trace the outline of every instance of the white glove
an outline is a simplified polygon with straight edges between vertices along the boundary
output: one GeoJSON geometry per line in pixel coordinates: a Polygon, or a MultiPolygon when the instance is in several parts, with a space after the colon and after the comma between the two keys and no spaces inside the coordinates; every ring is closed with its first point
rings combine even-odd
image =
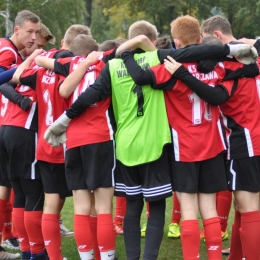
{"type": "Polygon", "coordinates": [[[230,51],[230,55],[234,56],[234,58],[238,60],[238,61],[247,65],[255,63],[258,57],[258,54],[256,48],[253,46],[245,44],[228,44],[230,51]]]}
{"type": "Polygon", "coordinates": [[[44,136],[44,138],[47,142],[53,146],[59,146],[66,141],[66,130],[71,120],[71,119],[64,113],[45,131],[44,136]]]}
{"type": "Polygon", "coordinates": [[[61,145],[60,140],[60,136],[57,136],[52,133],[49,128],[48,128],[45,133],[44,138],[48,143],[49,144],[54,147],[57,147],[61,145]]]}

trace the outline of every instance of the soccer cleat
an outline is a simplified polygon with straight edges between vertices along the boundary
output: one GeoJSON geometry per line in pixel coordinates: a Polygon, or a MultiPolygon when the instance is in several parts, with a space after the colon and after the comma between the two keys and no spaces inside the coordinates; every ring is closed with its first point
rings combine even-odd
{"type": "Polygon", "coordinates": [[[67,228],[61,223],[60,224],[60,229],[61,237],[67,237],[65,238],[72,237],[74,236],[74,232],[71,231],[67,228]]]}
{"type": "Polygon", "coordinates": [[[5,249],[0,246],[0,258],[1,260],[8,259],[16,259],[20,258],[20,254],[18,253],[10,253],[6,251],[5,250],[5,249]]]}
{"type": "Polygon", "coordinates": [[[114,226],[116,233],[116,234],[121,235],[125,234],[124,233],[123,226],[121,225],[116,225],[114,226]]]}
{"type": "Polygon", "coordinates": [[[202,241],[203,239],[205,243],[205,235],[204,230],[203,228],[200,232],[200,238],[202,241]]]}
{"type": "Polygon", "coordinates": [[[20,246],[17,238],[13,237],[10,237],[10,238],[3,241],[1,245],[2,247],[7,248],[13,250],[20,250],[20,246]]]}
{"type": "Polygon", "coordinates": [[[141,237],[145,237],[146,233],[147,224],[146,223],[142,226],[141,231],[141,237]]]}
{"type": "Polygon", "coordinates": [[[227,240],[229,235],[228,236],[228,232],[226,230],[225,232],[221,231],[222,241],[227,240]]]}
{"type": "Polygon", "coordinates": [[[225,248],[227,249],[223,249],[222,252],[223,255],[229,255],[230,253],[230,248],[225,248]]]}
{"type": "Polygon", "coordinates": [[[176,223],[171,223],[169,226],[168,237],[169,238],[179,238],[180,236],[180,226],[176,223]]]}

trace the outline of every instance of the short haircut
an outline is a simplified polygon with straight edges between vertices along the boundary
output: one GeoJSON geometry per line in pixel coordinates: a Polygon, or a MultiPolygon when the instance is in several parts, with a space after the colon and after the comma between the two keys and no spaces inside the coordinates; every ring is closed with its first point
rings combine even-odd
{"type": "Polygon", "coordinates": [[[156,26],[146,21],[142,20],[141,20],[134,23],[129,27],[128,34],[128,38],[131,39],[135,37],[140,35],[144,35],[148,37],[151,41],[155,41],[156,40],[158,36],[158,32],[156,26]]]}
{"type": "Polygon", "coordinates": [[[181,16],[171,22],[171,30],[172,38],[175,39],[179,39],[180,42],[185,46],[192,44],[198,44],[200,41],[200,27],[199,23],[197,19],[191,16],[187,15],[183,16],[181,16]]]}
{"type": "Polygon", "coordinates": [[[171,39],[169,35],[163,35],[165,36],[158,37],[158,39],[156,41],[156,48],[159,49],[172,49],[172,43],[171,39]]]}
{"type": "Polygon", "coordinates": [[[73,53],[76,56],[85,56],[89,54],[90,52],[99,50],[98,49],[98,45],[97,43],[91,36],[83,34],[79,34],[81,35],[77,35],[72,41],[70,45],[69,51],[73,53]]]}
{"type": "Polygon", "coordinates": [[[222,43],[218,38],[211,35],[209,36],[207,36],[203,37],[202,42],[202,44],[217,45],[223,45],[222,43]]]}
{"type": "Polygon", "coordinates": [[[120,37],[118,37],[114,40],[117,41],[120,45],[127,41],[127,39],[120,37]]]}
{"type": "Polygon", "coordinates": [[[232,35],[232,31],[231,26],[228,20],[225,18],[219,15],[215,15],[215,16],[209,18],[202,23],[201,28],[201,32],[213,35],[215,30],[218,30],[222,32],[223,34],[228,35],[232,35]]]}
{"type": "Polygon", "coordinates": [[[29,21],[33,23],[37,23],[40,22],[40,18],[35,14],[32,12],[28,10],[24,10],[19,12],[18,12],[16,17],[15,20],[14,25],[17,26],[21,26],[25,23],[23,22],[29,21]]]}
{"type": "Polygon", "coordinates": [[[89,27],[84,25],[77,24],[73,24],[75,25],[70,26],[65,33],[64,38],[64,42],[66,46],[70,46],[70,45],[72,41],[77,35],[82,34],[87,35],[91,37],[91,32],[89,27]]]}
{"type": "Polygon", "coordinates": [[[44,37],[42,38],[46,39],[46,41],[52,44],[56,43],[55,42],[55,38],[51,33],[48,27],[47,27],[42,23],[40,23],[39,36],[44,37]]]}
{"type": "Polygon", "coordinates": [[[107,51],[115,48],[119,46],[120,45],[122,44],[116,40],[107,40],[105,41],[99,45],[99,46],[98,50],[101,51],[107,51]]]}

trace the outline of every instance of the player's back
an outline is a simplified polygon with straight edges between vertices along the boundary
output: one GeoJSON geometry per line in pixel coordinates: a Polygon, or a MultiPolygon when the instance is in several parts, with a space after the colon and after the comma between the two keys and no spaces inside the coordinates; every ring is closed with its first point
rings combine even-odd
{"type": "MultiPolygon", "coordinates": [[[[218,106],[211,106],[201,99],[189,88],[180,80],[179,79],[171,90],[165,91],[165,98],[167,111],[170,125],[172,129],[172,133],[175,159],[177,161],[191,162],[209,159],[214,157],[225,149],[224,138],[221,129],[220,120],[220,112],[218,106]]],[[[195,77],[201,81],[213,87],[220,83],[225,75],[225,70],[223,64],[219,63],[214,70],[207,74],[201,73],[197,70],[198,64],[194,62],[195,63],[183,63],[184,67],[195,77]]]]}
{"type": "MultiPolygon", "coordinates": [[[[129,75],[128,75],[126,67],[121,59],[113,59],[109,64],[112,86],[112,102],[117,126],[116,139],[117,148],[116,151],[116,157],[124,164],[128,166],[137,165],[157,160],[161,155],[163,146],[171,141],[165,105],[163,91],[153,90],[149,85],[143,86],[137,86],[129,75]]],[[[151,66],[159,64],[157,51],[145,53],[135,54],[134,58],[142,67],[147,69],[151,66]]]]}

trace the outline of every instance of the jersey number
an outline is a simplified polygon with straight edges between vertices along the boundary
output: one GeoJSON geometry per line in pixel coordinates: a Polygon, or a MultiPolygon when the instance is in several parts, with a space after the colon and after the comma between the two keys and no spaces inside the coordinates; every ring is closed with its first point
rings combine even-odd
{"type": "Polygon", "coordinates": [[[53,112],[52,105],[50,98],[50,94],[48,90],[45,90],[43,96],[44,101],[47,105],[47,111],[46,115],[45,120],[47,126],[51,125],[53,122],[53,117],[52,110],[53,112]]]}
{"type": "Polygon", "coordinates": [[[196,93],[193,92],[193,93],[189,95],[189,99],[192,104],[192,123],[195,125],[201,124],[202,122],[202,108],[203,104],[205,108],[204,116],[205,120],[210,121],[208,122],[212,121],[212,115],[211,106],[207,103],[206,102],[201,100],[196,93]]]}
{"type": "Polygon", "coordinates": [[[138,85],[137,84],[133,90],[133,93],[136,94],[137,98],[137,117],[140,117],[144,115],[143,107],[144,103],[144,98],[142,90],[142,87],[138,85]]]}
{"type": "Polygon", "coordinates": [[[8,106],[9,99],[7,99],[3,94],[1,100],[2,101],[1,112],[1,116],[2,118],[5,114],[7,109],[7,104],[8,106]]]}

